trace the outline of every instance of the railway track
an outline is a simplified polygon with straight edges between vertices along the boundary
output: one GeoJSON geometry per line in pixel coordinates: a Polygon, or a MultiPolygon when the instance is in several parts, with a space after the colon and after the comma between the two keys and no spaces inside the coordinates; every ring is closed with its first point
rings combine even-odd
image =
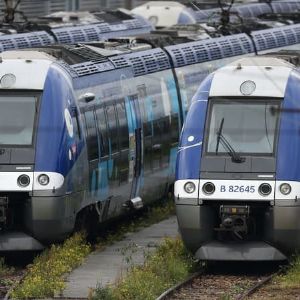
{"type": "Polygon", "coordinates": [[[0,299],[6,300],[10,299],[10,294],[15,287],[21,282],[24,277],[26,273],[26,269],[25,267],[17,270],[15,270],[8,274],[4,274],[1,276],[0,277],[0,299]]]}
{"type": "Polygon", "coordinates": [[[260,288],[271,280],[278,273],[279,267],[278,265],[251,263],[253,264],[237,263],[228,263],[224,264],[217,264],[213,267],[207,267],[195,274],[185,281],[168,290],[155,300],[197,300],[221,300],[230,299],[241,300],[248,299],[252,295],[260,288]]]}
{"type": "Polygon", "coordinates": [[[26,269],[28,265],[32,264],[34,258],[41,252],[21,252],[23,253],[15,252],[10,253],[1,253],[0,258],[0,299],[5,299],[3,300],[9,299],[9,295],[12,290],[21,282],[24,277],[26,273],[26,269]]]}

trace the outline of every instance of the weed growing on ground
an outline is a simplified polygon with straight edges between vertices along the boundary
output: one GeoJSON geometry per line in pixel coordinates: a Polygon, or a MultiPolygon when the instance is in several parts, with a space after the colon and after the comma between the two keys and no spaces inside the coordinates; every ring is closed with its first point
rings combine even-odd
{"type": "MultiPolygon", "coordinates": [[[[34,260],[33,264],[28,267],[27,274],[20,285],[12,291],[11,296],[14,299],[40,298],[51,297],[56,293],[60,292],[65,287],[64,280],[64,276],[78,266],[90,252],[91,248],[86,242],[84,233],[77,233],[63,243],[63,245],[53,245],[34,260]]],[[[107,235],[99,241],[96,248],[101,249],[117,240],[121,240],[128,231],[135,231],[139,228],[149,226],[166,218],[175,213],[174,202],[170,200],[163,203],[159,203],[155,206],[147,208],[143,214],[128,223],[124,222],[122,226],[107,235]]],[[[110,293],[110,289],[103,289],[99,288],[99,296],[101,293],[101,299],[111,299],[110,293]]],[[[5,267],[4,262],[0,260],[0,276],[5,267]]],[[[129,264],[133,257],[127,255],[125,259],[128,259],[129,264]]]]}
{"type": "Polygon", "coordinates": [[[291,263],[286,272],[282,275],[277,276],[274,280],[275,281],[279,284],[281,288],[299,288],[300,286],[300,255],[298,254],[292,258],[291,263]]]}
{"type": "Polygon", "coordinates": [[[155,205],[147,207],[139,216],[134,216],[128,221],[123,222],[121,226],[120,226],[119,222],[117,230],[110,231],[103,236],[97,240],[97,245],[94,247],[99,250],[104,248],[106,246],[111,244],[116,241],[119,241],[123,239],[126,233],[130,232],[134,232],[138,231],[141,227],[147,227],[151,225],[159,222],[169,217],[170,216],[175,214],[175,206],[173,200],[169,199],[162,202],[157,202],[155,205]]]}
{"type": "Polygon", "coordinates": [[[8,290],[16,284],[18,280],[18,275],[19,275],[15,268],[7,266],[5,263],[5,261],[4,257],[0,257],[0,285],[2,289],[7,290],[8,290]]]}
{"type": "Polygon", "coordinates": [[[76,233],[62,245],[52,245],[51,248],[43,252],[40,256],[36,257],[32,265],[29,266],[27,274],[21,284],[12,291],[11,296],[14,299],[42,298],[47,297],[53,297],[55,292],[61,291],[64,287],[63,275],[69,272],[74,268],[81,264],[83,260],[88,254],[90,251],[90,247],[86,243],[84,234],[80,233],[76,233]]]}
{"type": "Polygon", "coordinates": [[[133,257],[137,251],[138,246],[134,243],[132,243],[134,242],[130,243],[121,249],[120,248],[121,254],[122,254],[124,258],[124,262],[129,266],[132,266],[133,264],[133,257]]]}
{"type": "Polygon", "coordinates": [[[221,300],[232,300],[232,297],[231,296],[226,294],[227,295],[222,295],[220,299],[221,300]]]}
{"type": "Polygon", "coordinates": [[[152,255],[148,255],[143,266],[132,266],[127,275],[118,282],[117,282],[116,287],[104,287],[98,286],[92,298],[94,300],[123,300],[127,299],[134,300],[134,299],[139,300],[141,299],[150,300],[157,298],[162,292],[177,283],[188,277],[191,272],[194,271],[196,264],[191,255],[187,251],[183,244],[182,240],[179,238],[174,239],[170,238],[166,238],[164,241],[152,255]]]}
{"type": "MultiPolygon", "coordinates": [[[[109,300],[113,299],[112,289],[110,287],[106,286],[107,287],[100,285],[102,284],[98,284],[96,288],[97,294],[97,299],[105,300],[109,300]]],[[[92,298],[93,299],[95,299],[93,295],[92,298]]]]}
{"type": "Polygon", "coordinates": [[[0,257],[0,277],[5,276],[7,276],[13,274],[15,271],[15,269],[7,266],[5,263],[5,259],[2,257],[0,257]]]}

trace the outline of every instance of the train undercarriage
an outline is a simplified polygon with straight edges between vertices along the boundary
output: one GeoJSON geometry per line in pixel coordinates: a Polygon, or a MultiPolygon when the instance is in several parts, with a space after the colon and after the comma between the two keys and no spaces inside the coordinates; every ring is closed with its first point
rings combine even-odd
{"type": "Polygon", "coordinates": [[[0,193],[0,252],[5,251],[23,251],[42,250],[46,244],[64,240],[73,229],[75,221],[75,214],[68,211],[66,204],[71,202],[65,197],[33,197],[27,192],[9,192],[7,193],[0,193]]]}
{"type": "Polygon", "coordinates": [[[230,202],[207,201],[200,205],[192,205],[176,204],[177,216],[182,237],[186,245],[195,255],[200,260],[264,261],[277,260],[286,260],[289,254],[300,248],[300,226],[297,220],[300,212],[300,207],[296,203],[292,206],[288,206],[272,205],[268,202],[263,203],[247,202],[242,203],[234,201],[230,202]]]}

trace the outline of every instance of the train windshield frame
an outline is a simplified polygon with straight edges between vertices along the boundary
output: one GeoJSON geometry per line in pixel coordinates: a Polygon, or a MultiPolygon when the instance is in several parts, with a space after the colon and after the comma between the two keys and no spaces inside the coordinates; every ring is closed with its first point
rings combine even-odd
{"type": "Polygon", "coordinates": [[[211,98],[209,102],[209,106],[206,124],[205,137],[205,153],[208,155],[232,155],[239,154],[249,156],[275,156],[278,137],[278,130],[280,114],[271,111],[275,108],[278,112],[281,106],[282,99],[254,98],[256,99],[230,98],[211,98]]]}
{"type": "Polygon", "coordinates": [[[4,92],[0,93],[0,147],[30,147],[34,144],[36,123],[37,120],[39,100],[42,92],[18,91],[11,90],[8,92],[4,92]]]}

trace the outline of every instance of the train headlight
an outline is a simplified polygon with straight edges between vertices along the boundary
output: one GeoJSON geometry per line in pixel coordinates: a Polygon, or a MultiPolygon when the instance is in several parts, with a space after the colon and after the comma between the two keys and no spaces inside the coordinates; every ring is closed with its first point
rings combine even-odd
{"type": "Polygon", "coordinates": [[[21,187],[27,187],[29,185],[30,181],[30,177],[28,175],[24,174],[23,174],[19,176],[17,180],[18,185],[21,187]]]}
{"type": "Polygon", "coordinates": [[[185,192],[190,194],[194,192],[196,189],[196,187],[194,183],[192,182],[187,182],[186,184],[185,182],[184,188],[185,192]]]}
{"type": "Polygon", "coordinates": [[[280,185],[280,191],[283,195],[287,195],[290,194],[291,190],[291,188],[290,184],[286,183],[284,183],[280,185]]]}
{"type": "Polygon", "coordinates": [[[6,75],[2,76],[0,82],[1,82],[1,86],[4,88],[9,88],[13,86],[16,83],[16,79],[15,75],[8,73],[10,74],[4,74],[6,75]]]}
{"type": "Polygon", "coordinates": [[[208,182],[204,184],[202,188],[203,192],[208,195],[210,195],[214,193],[215,191],[215,185],[212,183],[210,182],[208,182]]]}
{"type": "Polygon", "coordinates": [[[255,90],[256,89],[256,85],[253,81],[249,80],[244,82],[243,82],[240,87],[240,90],[242,94],[246,96],[250,96],[255,90]]]}
{"type": "Polygon", "coordinates": [[[38,176],[38,180],[39,184],[44,186],[49,184],[49,176],[45,174],[42,174],[38,176]]]}
{"type": "Polygon", "coordinates": [[[261,195],[263,196],[267,196],[272,192],[272,188],[270,184],[266,183],[264,183],[260,185],[258,190],[261,195]]]}

